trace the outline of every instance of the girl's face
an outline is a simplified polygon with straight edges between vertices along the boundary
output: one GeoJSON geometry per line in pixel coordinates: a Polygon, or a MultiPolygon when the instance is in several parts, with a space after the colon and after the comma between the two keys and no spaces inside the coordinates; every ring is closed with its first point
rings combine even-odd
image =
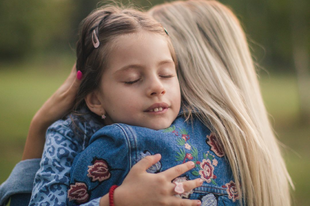
{"type": "Polygon", "coordinates": [[[104,111],[107,117],[105,120],[106,124],[119,123],[123,123],[155,129],[163,129],[169,127],[178,115],[180,109],[181,99],[179,84],[174,63],[165,37],[161,35],[144,31],[136,33],[123,35],[116,38],[112,44],[109,56],[109,61],[108,68],[104,71],[98,93],[98,99],[101,103],[104,111]]]}

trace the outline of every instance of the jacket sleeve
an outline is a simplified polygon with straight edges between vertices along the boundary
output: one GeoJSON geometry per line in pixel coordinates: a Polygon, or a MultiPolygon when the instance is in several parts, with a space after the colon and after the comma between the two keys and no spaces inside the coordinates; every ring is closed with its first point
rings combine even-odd
{"type": "Polygon", "coordinates": [[[89,205],[87,204],[93,205],[88,201],[97,199],[108,193],[111,186],[114,185],[120,185],[130,170],[130,151],[131,149],[126,140],[126,134],[122,129],[115,125],[111,125],[103,128],[93,135],[87,148],[76,157],[71,169],[70,184],[70,188],[68,191],[69,205],[89,205]]]}
{"type": "Polygon", "coordinates": [[[28,194],[30,197],[33,186],[33,181],[36,173],[39,168],[40,159],[28,159],[30,160],[25,160],[21,161],[15,166],[7,180],[1,184],[0,189],[0,205],[2,206],[6,205],[6,204],[13,195],[15,199],[19,199],[19,195],[23,194],[23,198],[24,197],[26,193],[28,197],[28,194]]]}
{"type": "Polygon", "coordinates": [[[44,202],[44,205],[66,205],[68,185],[69,185],[69,174],[70,170],[73,160],[77,153],[81,151],[81,143],[77,141],[74,137],[74,133],[69,125],[64,120],[59,120],[50,127],[47,131],[46,136],[46,140],[42,157],[40,164],[40,168],[36,174],[34,181],[34,187],[32,192],[32,196],[29,205],[40,205],[44,202]]]}

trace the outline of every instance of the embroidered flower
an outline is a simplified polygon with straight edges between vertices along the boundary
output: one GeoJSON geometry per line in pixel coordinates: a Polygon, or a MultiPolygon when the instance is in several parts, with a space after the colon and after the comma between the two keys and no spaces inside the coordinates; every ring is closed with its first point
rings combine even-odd
{"type": "Polygon", "coordinates": [[[191,146],[187,143],[184,145],[186,149],[191,150],[191,146]]]}
{"type": "Polygon", "coordinates": [[[88,172],[87,176],[91,178],[91,181],[97,181],[101,182],[110,178],[111,174],[110,173],[108,164],[105,160],[101,159],[95,159],[95,160],[93,164],[94,165],[88,166],[88,172]]]}
{"type": "Polygon", "coordinates": [[[189,137],[187,130],[186,132],[186,129],[181,129],[181,132],[182,136],[181,137],[185,142],[189,140],[190,139],[190,135],[189,137]]]}
{"type": "Polygon", "coordinates": [[[222,147],[220,143],[217,140],[216,135],[215,137],[214,133],[209,134],[211,135],[207,135],[207,137],[209,140],[210,141],[206,141],[208,145],[209,144],[211,146],[211,150],[219,157],[223,157],[224,156],[224,152],[222,147]]]}
{"type": "MultiPolygon", "coordinates": [[[[181,193],[183,194],[177,194],[174,196],[181,198],[186,198],[188,199],[193,192],[193,189],[187,192],[181,193]]],[[[189,177],[184,176],[182,177],[178,177],[173,180],[172,183],[179,182],[177,183],[185,182],[190,179],[187,178],[189,177]]]]}
{"type": "Polygon", "coordinates": [[[229,181],[231,182],[225,184],[227,188],[226,190],[228,194],[229,199],[232,199],[233,201],[234,202],[239,199],[239,195],[236,185],[233,181],[229,181]]]}
{"type": "Polygon", "coordinates": [[[69,201],[70,201],[74,200],[77,204],[81,204],[87,202],[89,198],[88,189],[86,184],[84,183],[78,182],[73,185],[70,185],[70,189],[68,191],[68,195],[69,201]]]}
{"type": "Polygon", "coordinates": [[[187,141],[190,139],[189,135],[185,134],[182,135],[182,140],[183,138],[186,142],[187,141]]]}
{"type": "Polygon", "coordinates": [[[185,161],[188,160],[192,160],[193,158],[192,154],[190,153],[186,153],[184,159],[183,158],[183,163],[187,162],[185,161]]]}
{"type": "Polygon", "coordinates": [[[215,158],[212,160],[212,164],[215,166],[217,166],[218,162],[215,158]]]}
{"type": "Polygon", "coordinates": [[[203,159],[203,160],[200,164],[200,166],[202,170],[199,171],[199,175],[200,174],[202,179],[206,181],[208,183],[209,183],[214,179],[216,178],[214,174],[214,167],[211,162],[210,159],[203,159]]]}

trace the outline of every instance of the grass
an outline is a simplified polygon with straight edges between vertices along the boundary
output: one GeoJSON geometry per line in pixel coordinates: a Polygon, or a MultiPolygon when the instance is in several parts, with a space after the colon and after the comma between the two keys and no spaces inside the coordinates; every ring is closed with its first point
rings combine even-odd
{"type": "MultiPolygon", "coordinates": [[[[8,176],[16,163],[20,161],[30,121],[34,114],[48,97],[52,94],[65,79],[69,73],[74,61],[73,56],[65,56],[60,59],[55,57],[46,58],[20,63],[5,65],[0,65],[0,74],[1,78],[0,85],[0,144],[0,183],[4,181],[8,176]]],[[[267,109],[270,113],[272,122],[280,140],[286,146],[284,150],[284,157],[296,188],[292,194],[295,205],[310,205],[309,195],[310,189],[310,179],[308,173],[310,170],[310,129],[306,123],[301,124],[299,121],[299,102],[297,92],[297,84],[294,76],[288,75],[279,75],[271,74],[268,76],[261,76],[260,81],[263,95],[267,109]]]]}

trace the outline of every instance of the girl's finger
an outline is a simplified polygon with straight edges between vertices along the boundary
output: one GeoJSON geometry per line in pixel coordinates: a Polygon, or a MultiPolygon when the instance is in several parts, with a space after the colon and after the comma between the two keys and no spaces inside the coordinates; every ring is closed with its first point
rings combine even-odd
{"type": "Polygon", "coordinates": [[[168,180],[172,180],[177,177],[190,170],[194,168],[195,165],[194,162],[190,161],[183,164],[179,165],[178,165],[167,170],[161,173],[165,175],[168,180]]]}
{"type": "Polygon", "coordinates": [[[171,198],[171,203],[167,205],[180,206],[199,206],[201,205],[201,201],[199,200],[197,200],[183,199],[177,197],[171,198]]]}
{"type": "MultiPolygon", "coordinates": [[[[202,186],[203,182],[203,180],[199,178],[192,180],[185,181],[181,183],[183,183],[183,186],[185,193],[188,192],[189,192],[195,188],[201,186],[202,186]]],[[[174,191],[174,189],[176,186],[173,182],[173,185],[172,194],[175,195],[178,193],[174,191]]]]}
{"type": "Polygon", "coordinates": [[[161,158],[161,155],[160,154],[156,154],[154,155],[150,155],[145,157],[133,166],[132,169],[133,170],[145,171],[153,165],[157,163],[161,158]]]}

